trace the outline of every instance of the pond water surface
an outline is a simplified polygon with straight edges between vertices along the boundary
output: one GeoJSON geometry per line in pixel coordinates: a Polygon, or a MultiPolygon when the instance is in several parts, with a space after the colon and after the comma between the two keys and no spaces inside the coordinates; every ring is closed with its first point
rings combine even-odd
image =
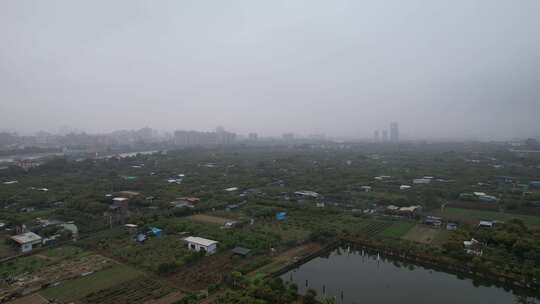
{"type": "Polygon", "coordinates": [[[385,258],[376,254],[353,250],[349,248],[339,248],[326,256],[316,258],[281,276],[284,281],[290,281],[298,284],[300,294],[304,294],[308,288],[315,289],[319,296],[323,295],[337,298],[336,303],[352,304],[361,303],[377,303],[386,304],[392,303],[411,304],[432,303],[445,304],[458,303],[462,304],[477,303],[501,304],[514,303],[540,303],[540,301],[517,294],[510,290],[488,284],[475,282],[471,279],[440,271],[429,269],[400,261],[385,258]],[[528,302],[523,301],[528,298],[528,302]]]}

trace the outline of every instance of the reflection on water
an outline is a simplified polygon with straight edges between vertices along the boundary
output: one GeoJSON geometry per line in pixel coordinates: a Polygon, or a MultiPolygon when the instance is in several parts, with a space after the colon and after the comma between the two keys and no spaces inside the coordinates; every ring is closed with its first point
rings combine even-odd
{"type": "Polygon", "coordinates": [[[380,255],[361,250],[354,250],[349,247],[337,249],[327,256],[314,259],[303,265],[299,268],[282,275],[283,280],[296,283],[299,287],[299,293],[304,294],[308,288],[315,289],[320,296],[335,297],[338,303],[348,304],[363,303],[400,303],[407,304],[434,303],[443,304],[458,303],[462,304],[475,303],[505,304],[510,303],[540,303],[530,298],[518,296],[510,290],[447,273],[426,268],[412,264],[386,258],[380,255]]]}

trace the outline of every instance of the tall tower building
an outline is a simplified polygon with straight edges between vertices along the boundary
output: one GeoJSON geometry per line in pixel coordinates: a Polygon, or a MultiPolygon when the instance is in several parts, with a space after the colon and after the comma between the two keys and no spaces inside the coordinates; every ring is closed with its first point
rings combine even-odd
{"type": "Polygon", "coordinates": [[[399,127],[397,122],[392,122],[390,125],[390,141],[394,143],[400,142],[399,141],[399,127]]]}
{"type": "Polygon", "coordinates": [[[376,143],[380,142],[380,137],[379,130],[375,130],[374,133],[374,142],[378,142],[376,143]]]}
{"type": "Polygon", "coordinates": [[[387,130],[383,130],[382,133],[382,142],[388,142],[388,132],[387,130]]]}

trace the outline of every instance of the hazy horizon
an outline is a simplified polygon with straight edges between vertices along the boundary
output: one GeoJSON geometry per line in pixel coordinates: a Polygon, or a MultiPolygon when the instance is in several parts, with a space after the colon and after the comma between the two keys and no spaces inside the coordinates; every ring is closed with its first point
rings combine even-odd
{"type": "Polygon", "coordinates": [[[8,0],[0,4],[0,129],[16,130],[24,133],[42,130],[55,131],[64,126],[95,133],[124,129],[138,129],[146,126],[159,130],[212,130],[219,125],[241,134],[256,132],[265,136],[276,136],[288,132],[304,135],[321,133],[333,137],[370,138],[375,130],[388,129],[391,121],[397,121],[404,137],[417,138],[510,139],[540,136],[540,17],[540,1],[468,0],[448,1],[273,1],[269,2],[247,1],[48,1],[8,0]]]}

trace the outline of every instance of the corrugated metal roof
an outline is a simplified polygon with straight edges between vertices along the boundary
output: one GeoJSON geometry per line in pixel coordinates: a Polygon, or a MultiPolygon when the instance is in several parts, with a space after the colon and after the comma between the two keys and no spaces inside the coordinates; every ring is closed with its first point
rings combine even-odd
{"type": "Polygon", "coordinates": [[[198,244],[206,247],[218,243],[217,241],[207,239],[199,237],[195,237],[191,236],[183,239],[186,241],[186,242],[198,244]]]}
{"type": "Polygon", "coordinates": [[[11,239],[20,244],[30,243],[38,241],[41,241],[42,238],[38,235],[32,232],[29,232],[25,233],[17,235],[11,237],[11,239]]]}

